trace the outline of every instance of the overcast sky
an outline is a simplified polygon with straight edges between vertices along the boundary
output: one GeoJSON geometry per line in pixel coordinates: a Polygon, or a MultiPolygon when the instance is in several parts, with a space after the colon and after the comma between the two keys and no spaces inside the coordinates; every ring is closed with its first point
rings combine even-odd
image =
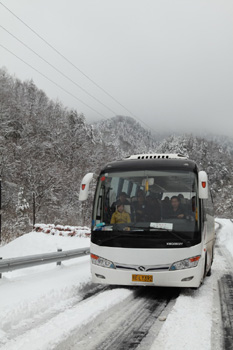
{"type": "Polygon", "coordinates": [[[23,80],[31,79],[53,99],[59,99],[64,105],[83,113],[89,122],[118,115],[129,115],[145,122],[152,130],[181,130],[190,132],[198,130],[212,131],[233,136],[233,0],[48,0],[0,0],[0,44],[25,61],[74,96],[71,96],[0,46],[0,67],[6,67],[9,73],[23,80]],[[69,60],[75,66],[71,65],[54,51],[19,20],[14,15],[19,18],[69,60]],[[74,82],[68,80],[15,39],[12,35],[15,36],[74,82]],[[79,69],[121,104],[117,103],[83,75],[79,69]],[[81,90],[77,85],[98,99],[100,103],[81,90]],[[88,106],[79,101],[85,102],[88,106]]]}

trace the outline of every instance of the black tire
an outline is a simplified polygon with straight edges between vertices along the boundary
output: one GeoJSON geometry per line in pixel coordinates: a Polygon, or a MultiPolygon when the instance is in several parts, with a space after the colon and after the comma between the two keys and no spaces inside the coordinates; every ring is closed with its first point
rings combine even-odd
{"type": "Polygon", "coordinates": [[[203,283],[205,278],[207,275],[207,253],[205,253],[205,264],[204,269],[203,280],[202,284],[203,283]]]}
{"type": "Polygon", "coordinates": [[[212,273],[211,266],[206,275],[207,277],[211,276],[212,273]]]}
{"type": "Polygon", "coordinates": [[[211,267],[213,262],[214,250],[213,248],[212,252],[211,265],[209,270],[206,275],[206,276],[210,277],[208,276],[211,276],[212,272],[211,267]]]}

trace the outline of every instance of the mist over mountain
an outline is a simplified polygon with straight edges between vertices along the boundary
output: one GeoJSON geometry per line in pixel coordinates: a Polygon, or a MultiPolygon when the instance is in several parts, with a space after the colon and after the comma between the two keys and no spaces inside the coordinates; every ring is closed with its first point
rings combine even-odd
{"type": "Polygon", "coordinates": [[[182,153],[196,161],[200,168],[206,170],[208,174],[216,211],[216,215],[228,218],[232,217],[233,179],[233,139],[221,136],[209,135],[202,136],[188,135],[168,135],[144,129],[136,120],[130,117],[118,116],[98,122],[92,125],[87,124],[84,116],[76,111],[65,108],[60,102],[50,100],[42,90],[38,89],[32,81],[22,82],[16,78],[9,75],[6,70],[0,68],[0,169],[2,180],[2,232],[3,240],[8,241],[32,228],[33,220],[33,204],[35,209],[35,222],[50,223],[58,223],[66,225],[90,224],[92,200],[95,186],[91,187],[91,195],[87,202],[81,204],[78,199],[79,187],[83,176],[88,172],[98,173],[102,166],[108,162],[133,154],[144,153],[182,153]]]}
{"type": "MultiPolygon", "coordinates": [[[[105,145],[110,147],[114,147],[115,152],[117,152],[117,158],[121,158],[131,154],[140,153],[145,153],[152,152],[157,147],[159,143],[154,135],[152,135],[150,131],[146,130],[132,117],[117,116],[112,118],[100,121],[93,124],[94,135],[105,143],[105,145]]],[[[158,137],[159,140],[159,134],[158,137]]]]}

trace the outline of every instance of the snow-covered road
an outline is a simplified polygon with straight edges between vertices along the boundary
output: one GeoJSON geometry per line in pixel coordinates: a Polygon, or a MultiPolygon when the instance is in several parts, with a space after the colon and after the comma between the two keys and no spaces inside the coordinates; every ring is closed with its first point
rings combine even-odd
{"type": "MultiPolygon", "coordinates": [[[[130,341],[135,343],[134,348],[158,350],[198,348],[203,349],[223,349],[225,334],[222,330],[221,305],[219,300],[218,283],[222,276],[232,273],[233,259],[233,223],[229,220],[217,219],[218,226],[216,250],[211,277],[206,278],[205,283],[197,290],[171,290],[160,288],[110,288],[92,284],[89,267],[89,257],[84,257],[64,262],[59,266],[52,264],[24,269],[9,273],[4,273],[0,283],[0,349],[8,350],[13,349],[47,350],[52,349],[107,349],[111,344],[111,349],[123,349],[119,342],[127,347],[129,334],[132,334],[130,341]],[[127,328],[128,332],[121,332],[127,328]]],[[[31,232],[0,248],[0,257],[6,258],[46,252],[56,251],[58,247],[64,250],[85,247],[89,246],[89,238],[79,237],[64,237],[57,235],[47,235],[41,232],[31,232]]]]}

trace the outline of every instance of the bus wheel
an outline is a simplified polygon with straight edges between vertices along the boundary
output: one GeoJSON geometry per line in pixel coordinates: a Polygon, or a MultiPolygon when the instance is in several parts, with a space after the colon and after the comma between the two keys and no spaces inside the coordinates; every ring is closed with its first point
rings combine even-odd
{"type": "Polygon", "coordinates": [[[202,282],[203,283],[205,278],[207,275],[207,252],[205,255],[205,259],[204,272],[202,282]]]}
{"type": "Polygon", "coordinates": [[[214,253],[212,248],[212,252],[211,263],[210,268],[207,273],[206,276],[209,276],[207,277],[211,276],[212,272],[211,267],[212,267],[213,259],[213,255],[214,253]]]}

